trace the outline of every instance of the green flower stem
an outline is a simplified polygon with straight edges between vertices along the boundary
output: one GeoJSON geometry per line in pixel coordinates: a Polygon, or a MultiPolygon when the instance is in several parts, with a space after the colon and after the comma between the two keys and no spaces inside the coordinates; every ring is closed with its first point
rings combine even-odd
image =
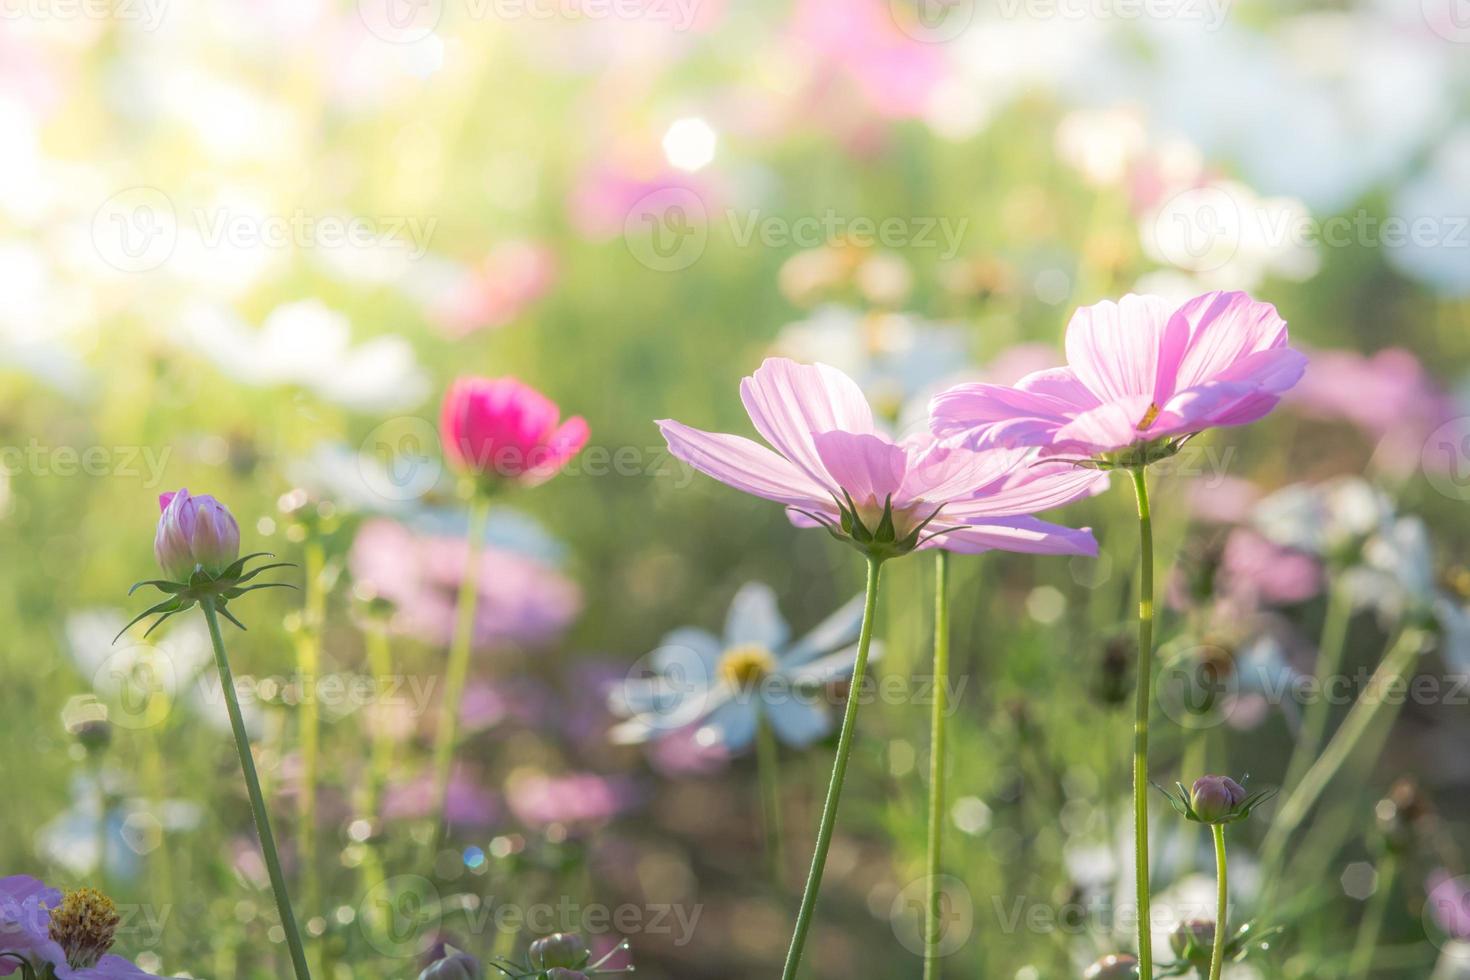
{"type": "Polygon", "coordinates": [[[316,688],[319,674],[322,632],[325,616],[325,592],[323,580],[324,553],[320,542],[311,539],[305,547],[304,566],[305,593],[303,614],[297,639],[297,669],[302,690],[300,709],[300,734],[302,770],[299,804],[299,823],[298,838],[305,881],[306,904],[308,909],[320,909],[316,838],[318,766],[320,742],[320,719],[316,688]]]}
{"type": "Polygon", "coordinates": [[[765,838],[765,853],[772,882],[779,886],[784,868],[779,749],[773,727],[763,713],[757,723],[757,765],[763,816],[763,826],[765,838]]]}
{"type": "MultiPolygon", "coordinates": [[[[1315,680],[1317,691],[1328,691],[1331,679],[1339,672],[1345,648],[1352,611],[1352,603],[1346,589],[1335,583],[1330,591],[1319,647],[1315,680]]],[[[1305,711],[1299,735],[1292,753],[1283,786],[1295,787],[1308,769],[1322,744],[1331,708],[1330,699],[1321,697],[1309,704],[1305,711]]]]}
{"type": "MultiPolygon", "coordinates": [[[[393,743],[385,726],[373,726],[369,772],[363,796],[362,812],[374,821],[378,820],[382,790],[387,781],[393,762],[393,743]]],[[[377,681],[381,683],[393,673],[387,628],[382,622],[368,623],[365,630],[365,642],[369,663],[377,681]]],[[[377,841],[369,841],[365,848],[362,866],[364,894],[370,894],[386,880],[386,874],[377,841]]],[[[373,906],[369,913],[379,927],[385,924],[385,910],[380,903],[369,903],[373,906]]]]}
{"type": "Polygon", "coordinates": [[[433,759],[435,812],[439,814],[439,825],[435,835],[435,850],[442,842],[447,826],[446,806],[453,758],[457,740],[460,707],[468,672],[479,584],[480,560],[490,502],[482,496],[476,496],[471,504],[467,534],[467,552],[466,563],[457,598],[455,627],[448,659],[446,683],[433,759]]]}
{"type": "Polygon", "coordinates": [[[199,601],[210,631],[216,664],[258,835],[272,888],[297,980],[311,980],[299,929],[293,912],[266,806],[219,626],[213,597],[205,597],[199,601]]]}
{"type": "Polygon", "coordinates": [[[1148,743],[1153,651],[1154,595],[1154,552],[1151,513],[1144,467],[1131,469],[1137,502],[1140,530],[1140,572],[1138,652],[1136,674],[1133,774],[1134,780],[1135,872],[1138,907],[1138,942],[1139,976],[1152,977],[1152,963],[1148,831],[1148,743]]]}
{"type": "Polygon", "coordinates": [[[1400,700],[1386,695],[1394,686],[1402,683],[1412,668],[1422,648],[1423,635],[1419,630],[1410,628],[1402,631],[1369,680],[1366,690],[1359,697],[1320,756],[1280,807],[1262,845],[1262,870],[1267,880],[1271,880],[1292,834],[1305,818],[1332,780],[1352,755],[1381,712],[1390,707],[1397,709],[1400,700]]]}
{"type": "Polygon", "coordinates": [[[936,550],[933,682],[933,703],[931,715],[931,756],[928,813],[927,880],[928,887],[923,978],[933,980],[939,975],[939,949],[944,925],[940,916],[943,819],[946,769],[946,725],[949,664],[948,552],[942,548],[936,550]]]}
{"type": "Polygon", "coordinates": [[[1224,958],[1226,938],[1229,931],[1227,918],[1228,904],[1227,858],[1223,824],[1215,824],[1211,827],[1213,831],[1217,869],[1217,912],[1215,922],[1213,947],[1209,980],[1220,980],[1224,958]]]}
{"type": "Polygon", "coordinates": [[[1369,906],[1365,911],[1353,952],[1348,975],[1353,980],[1367,980],[1372,970],[1374,955],[1397,877],[1397,861],[1393,852],[1385,854],[1378,867],[1377,886],[1369,906]]]}
{"type": "Polygon", "coordinates": [[[882,558],[868,556],[865,606],[850,691],[845,709],[832,773],[821,816],[813,857],[782,976],[784,980],[795,980],[813,915],[834,828],[840,797],[855,734],[855,721],[862,688],[865,680],[875,615],[882,558]]]}

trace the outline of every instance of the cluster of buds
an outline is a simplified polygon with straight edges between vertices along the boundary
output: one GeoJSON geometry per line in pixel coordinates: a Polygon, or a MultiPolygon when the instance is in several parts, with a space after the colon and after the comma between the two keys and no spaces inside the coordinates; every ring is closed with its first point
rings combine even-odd
{"type": "MultiPolygon", "coordinates": [[[[527,951],[527,963],[519,964],[504,960],[492,959],[488,961],[492,968],[512,980],[585,980],[598,975],[634,972],[632,965],[606,969],[606,964],[618,954],[628,951],[629,945],[625,940],[600,959],[593,963],[591,951],[581,937],[572,933],[555,933],[533,941],[527,951]]],[[[485,980],[485,971],[480,961],[469,954],[446,946],[443,956],[428,965],[419,975],[419,980],[485,980]]]]}
{"type": "Polygon", "coordinates": [[[1275,795],[1274,787],[1251,793],[1230,777],[1207,775],[1196,780],[1192,788],[1187,790],[1182,783],[1176,783],[1177,794],[1160,788],[1176,811],[1191,821],[1212,825],[1224,825],[1247,819],[1255,809],[1275,795]]]}
{"type": "MultiPolygon", "coordinates": [[[[1216,923],[1206,919],[1190,919],[1180,923],[1170,935],[1170,946],[1176,958],[1174,962],[1158,969],[1155,977],[1181,977],[1193,970],[1202,978],[1209,975],[1215,937],[1216,923]]],[[[1227,936],[1223,948],[1222,963],[1236,963],[1269,950],[1273,941],[1283,931],[1279,926],[1263,931],[1251,923],[1246,923],[1227,936]]]]}

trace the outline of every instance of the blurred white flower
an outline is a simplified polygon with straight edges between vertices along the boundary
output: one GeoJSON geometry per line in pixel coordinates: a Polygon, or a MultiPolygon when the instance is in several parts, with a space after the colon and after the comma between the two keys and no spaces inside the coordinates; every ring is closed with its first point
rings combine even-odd
{"type": "MultiPolygon", "coordinates": [[[[669,633],[650,657],[653,677],[631,677],[610,693],[610,708],[628,720],[613,729],[610,737],[619,744],[638,744],[698,726],[698,742],[739,752],[750,745],[763,718],[782,742],[800,748],[828,734],[833,722],[825,706],[812,691],[852,673],[864,597],[855,597],[799,641],[790,642],[788,626],[781,616],[772,589],[760,583],[748,583],[733,598],[722,639],[697,628],[682,628],[669,633]]],[[[876,660],[882,652],[875,642],[869,656],[876,660]]]]}
{"type": "Polygon", "coordinates": [[[408,341],[394,335],[384,335],[352,348],[348,318],[314,299],[288,303],[273,310],[259,330],[252,330],[231,312],[217,308],[197,308],[185,315],[182,325],[184,340],[211,359],[225,373],[242,382],[258,386],[299,385],[323,399],[356,410],[368,412],[404,409],[419,404],[429,392],[429,378],[418,365],[408,341]]]}
{"type": "Polygon", "coordinates": [[[1278,545],[1330,558],[1339,557],[1357,550],[1367,539],[1388,529],[1394,517],[1393,505],[1387,495],[1361,478],[1345,477],[1318,484],[1293,484],[1275,492],[1260,501],[1253,511],[1253,523],[1262,534],[1278,545]]]}
{"type": "Polygon", "coordinates": [[[1405,225],[1406,234],[1402,242],[1385,243],[1387,261],[1404,274],[1449,295],[1460,296],[1470,294],[1470,178],[1470,127],[1461,126],[1438,147],[1425,170],[1400,188],[1394,196],[1389,208],[1389,216],[1405,225]]]}
{"type": "Polygon", "coordinates": [[[1134,163],[1144,152],[1149,139],[1142,114],[1133,107],[1117,107],[1104,109],[1077,109],[1063,117],[1056,130],[1055,141],[1058,156],[1079,172],[1088,183],[1099,187],[1117,184],[1129,174],[1134,163]]]}

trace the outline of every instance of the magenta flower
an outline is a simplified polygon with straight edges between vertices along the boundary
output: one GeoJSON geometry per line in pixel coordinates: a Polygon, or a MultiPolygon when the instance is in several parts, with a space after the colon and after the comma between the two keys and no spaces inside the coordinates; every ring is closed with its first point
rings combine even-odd
{"type": "Polygon", "coordinates": [[[931,404],[934,431],[942,437],[961,437],[970,448],[999,445],[1043,447],[1044,454],[1103,458],[1113,465],[1135,465],[1168,453],[1128,453],[1135,447],[1192,435],[1210,427],[1246,424],[1265,416],[1304,374],[1306,356],[1288,346],[1287,326],[1274,307],[1239,292],[1213,292],[1195,298],[1176,309],[1159,297],[1127,295],[1118,303],[1104,302],[1076,311],[1066,334],[1067,367],[1033,373],[1011,387],[982,384],[962,384],[937,396],[931,404]]]}
{"type": "Polygon", "coordinates": [[[161,569],[174,581],[187,582],[198,566],[213,575],[217,575],[234,562],[239,555],[240,533],[236,520],[226,507],[211,495],[191,496],[187,489],[161,494],[159,500],[161,513],[155,536],[155,554],[161,569]]]}
{"type": "Polygon", "coordinates": [[[1101,475],[1060,466],[1035,467],[1027,450],[991,449],[981,452],[944,445],[926,433],[897,442],[878,428],[861,390],[849,377],[826,365],[805,365],[774,357],[741,383],[741,397],[756,429],[775,450],[736,435],[705,432],[668,419],[657,422],[673,455],[701,472],[735,488],[785,505],[792,523],[805,527],[822,526],[871,554],[887,557],[930,546],[969,554],[993,549],[1048,554],[1096,554],[1097,545],[1089,530],[1061,527],[1028,515],[1099,492],[1107,483],[1101,475]]]}
{"type": "Polygon", "coordinates": [[[454,382],[444,397],[441,413],[441,439],[445,456],[453,465],[490,485],[505,480],[529,485],[544,482],[564,467],[585,445],[589,434],[586,422],[580,416],[561,421],[559,406],[539,392],[514,378],[461,377],[454,382]]]}
{"type": "MultiPolygon", "coordinates": [[[[442,809],[442,817],[450,826],[479,829],[490,826],[500,819],[502,809],[496,795],[484,788],[466,766],[456,765],[452,771],[442,809]]],[[[385,820],[416,820],[441,817],[440,801],[436,797],[435,776],[430,772],[425,772],[416,777],[390,785],[385,792],[382,803],[382,815],[385,820]]]]}

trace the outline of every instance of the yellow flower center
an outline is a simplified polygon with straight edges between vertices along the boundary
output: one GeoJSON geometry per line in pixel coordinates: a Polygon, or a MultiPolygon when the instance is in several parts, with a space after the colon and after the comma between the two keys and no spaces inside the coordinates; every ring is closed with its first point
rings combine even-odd
{"type": "Polygon", "coordinates": [[[65,952],[69,966],[74,969],[84,969],[94,966],[113,944],[120,917],[113,901],[95,889],[81,888],[66,893],[60,905],[50,913],[49,935],[65,952]]]}
{"type": "Polygon", "coordinates": [[[777,663],[774,654],[764,647],[752,643],[731,648],[725,652],[718,665],[718,673],[721,680],[737,688],[749,690],[754,688],[776,669],[777,663]]]}
{"type": "Polygon", "coordinates": [[[1161,413],[1161,408],[1157,404],[1151,403],[1142,418],[1138,423],[1136,427],[1137,431],[1142,431],[1146,430],[1151,426],[1161,413]]]}

